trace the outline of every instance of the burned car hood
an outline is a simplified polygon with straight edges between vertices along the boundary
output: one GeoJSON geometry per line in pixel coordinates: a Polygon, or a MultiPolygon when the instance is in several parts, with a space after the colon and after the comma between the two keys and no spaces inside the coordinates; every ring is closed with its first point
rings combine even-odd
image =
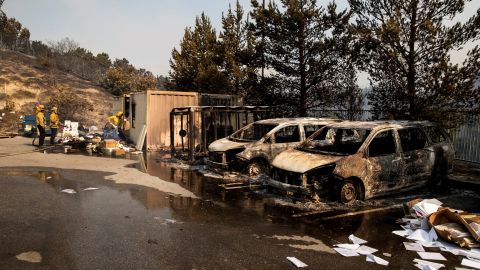
{"type": "Polygon", "coordinates": [[[251,144],[251,142],[238,142],[232,141],[227,138],[222,138],[224,139],[220,139],[213,142],[209,145],[208,150],[212,152],[224,152],[229,150],[243,147],[246,145],[251,144]]]}
{"type": "Polygon", "coordinates": [[[283,152],[276,156],[272,163],[272,165],[280,169],[293,172],[300,173],[304,173],[310,170],[326,165],[333,163],[345,157],[344,156],[324,155],[322,154],[305,152],[295,149],[290,149],[283,152]]]}

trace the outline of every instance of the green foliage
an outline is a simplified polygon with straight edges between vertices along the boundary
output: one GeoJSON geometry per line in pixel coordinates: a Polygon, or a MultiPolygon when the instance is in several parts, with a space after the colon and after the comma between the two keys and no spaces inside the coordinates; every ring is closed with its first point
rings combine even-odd
{"type": "Polygon", "coordinates": [[[348,0],[357,19],[354,30],[357,37],[357,50],[361,67],[370,74],[372,89],[368,97],[372,108],[379,114],[389,115],[398,118],[443,120],[450,111],[479,110],[480,88],[474,84],[480,73],[480,50],[478,46],[469,52],[463,65],[452,64],[450,53],[456,51],[469,42],[477,40],[480,27],[480,10],[464,24],[458,23],[449,26],[451,20],[463,11],[465,2],[471,2],[460,0],[447,1],[407,0],[380,0],[376,1],[356,0],[348,0]]]}
{"type": "Polygon", "coordinates": [[[338,105],[338,93],[346,91],[343,74],[351,71],[354,67],[350,64],[349,47],[351,37],[346,30],[350,14],[346,11],[337,12],[335,4],[330,4],[327,9],[318,6],[315,0],[285,0],[279,1],[281,7],[272,1],[264,8],[256,0],[252,0],[254,8],[252,15],[256,22],[257,27],[262,27],[256,30],[256,34],[261,40],[261,48],[265,65],[269,66],[273,71],[272,76],[277,82],[280,92],[289,101],[288,106],[296,110],[300,116],[306,116],[308,109],[321,108],[326,108],[338,105]]]}
{"type": "Polygon", "coordinates": [[[210,20],[203,12],[196,20],[194,29],[186,28],[183,39],[180,44],[180,50],[173,49],[170,64],[171,67],[170,76],[175,83],[178,89],[186,91],[197,91],[211,93],[224,93],[228,92],[229,88],[227,76],[220,68],[222,62],[221,51],[221,47],[217,40],[215,29],[212,26],[210,20]]]}
{"type": "Polygon", "coordinates": [[[102,85],[114,95],[119,95],[133,92],[137,92],[144,91],[150,89],[154,89],[157,82],[155,76],[150,72],[143,69],[138,70],[132,65],[125,59],[116,59],[112,67],[107,70],[106,75],[103,81],[102,80],[102,85]]]}

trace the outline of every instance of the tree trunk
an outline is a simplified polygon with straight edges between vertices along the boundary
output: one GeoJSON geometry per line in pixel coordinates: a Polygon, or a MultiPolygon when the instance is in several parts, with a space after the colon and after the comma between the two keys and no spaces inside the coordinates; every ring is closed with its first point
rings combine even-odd
{"type": "Polygon", "coordinates": [[[416,30],[417,12],[418,4],[417,0],[412,1],[412,5],[411,9],[412,9],[410,30],[409,47],[409,52],[407,62],[408,67],[407,76],[407,90],[409,109],[409,118],[412,120],[417,118],[416,106],[415,104],[416,88],[415,77],[416,79],[415,60],[415,42],[417,35],[416,30]]]}

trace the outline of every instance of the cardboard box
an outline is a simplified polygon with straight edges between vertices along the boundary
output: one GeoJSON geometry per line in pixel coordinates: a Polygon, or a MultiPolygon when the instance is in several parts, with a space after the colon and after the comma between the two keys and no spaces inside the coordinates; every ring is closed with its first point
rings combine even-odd
{"type": "Polygon", "coordinates": [[[117,148],[118,142],[112,139],[108,139],[104,141],[105,143],[105,148],[109,149],[113,149],[117,148]]]}

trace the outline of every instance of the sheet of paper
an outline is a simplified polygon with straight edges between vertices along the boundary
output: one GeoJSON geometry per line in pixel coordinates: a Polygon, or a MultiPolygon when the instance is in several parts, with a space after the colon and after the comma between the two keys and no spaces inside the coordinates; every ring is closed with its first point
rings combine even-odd
{"type": "Polygon", "coordinates": [[[438,237],[434,228],[431,228],[428,234],[429,238],[429,241],[427,242],[434,242],[438,240],[438,237]]]}
{"type": "Polygon", "coordinates": [[[349,257],[358,256],[360,255],[355,251],[350,249],[340,248],[332,248],[340,254],[345,257],[349,257]]]}
{"type": "Polygon", "coordinates": [[[370,262],[374,262],[381,265],[388,266],[389,262],[383,259],[372,254],[368,254],[367,256],[366,254],[366,261],[370,262]]]}
{"type": "Polygon", "coordinates": [[[61,190],[61,192],[70,194],[74,194],[77,192],[75,190],[71,189],[63,189],[65,190],[61,190]]]}
{"type": "Polygon", "coordinates": [[[439,247],[440,249],[441,245],[441,244],[437,242],[418,242],[420,241],[416,242],[420,244],[424,247],[430,248],[435,247],[439,247]]]}
{"type": "Polygon", "coordinates": [[[442,202],[434,198],[432,199],[426,199],[422,201],[424,202],[437,205],[440,206],[443,204],[442,202]]]}
{"type": "Polygon", "coordinates": [[[410,235],[410,234],[414,232],[411,230],[395,230],[397,231],[392,231],[392,233],[402,237],[406,237],[410,235]]]}
{"type": "Polygon", "coordinates": [[[361,246],[358,244],[338,244],[334,246],[338,247],[352,250],[355,250],[359,248],[361,246]]]}
{"type": "Polygon", "coordinates": [[[429,265],[436,269],[440,269],[441,268],[446,266],[443,264],[432,262],[424,260],[418,259],[413,259],[414,263],[422,265],[429,265]]]}
{"type": "Polygon", "coordinates": [[[361,245],[363,246],[361,246],[355,250],[358,253],[362,255],[366,255],[374,253],[378,251],[377,249],[369,247],[370,246],[361,245]]]}
{"type": "Polygon", "coordinates": [[[364,240],[355,236],[355,235],[352,234],[348,237],[349,239],[353,244],[357,244],[361,245],[366,243],[368,242],[364,240]]]}
{"type": "Polygon", "coordinates": [[[309,266],[295,257],[287,257],[287,261],[288,260],[298,268],[303,268],[309,266]]]}
{"type": "Polygon", "coordinates": [[[446,261],[446,259],[441,253],[435,252],[417,252],[417,253],[422,259],[429,260],[437,260],[446,261]]]}
{"type": "Polygon", "coordinates": [[[404,245],[406,250],[415,251],[425,251],[422,245],[418,243],[407,242],[403,242],[404,245]]]}
{"type": "Polygon", "coordinates": [[[425,270],[438,270],[438,268],[435,268],[429,265],[415,264],[414,266],[418,268],[418,269],[425,270]]]}
{"type": "Polygon", "coordinates": [[[480,269],[480,261],[476,261],[464,258],[461,263],[461,265],[474,268],[476,269],[480,269]]]}
{"type": "Polygon", "coordinates": [[[418,229],[419,230],[415,230],[411,235],[410,234],[407,238],[411,240],[423,242],[432,242],[428,240],[430,239],[429,232],[424,230],[418,229]]]}
{"type": "Polygon", "coordinates": [[[82,190],[87,191],[97,190],[100,188],[91,187],[89,187],[82,190]]]}

